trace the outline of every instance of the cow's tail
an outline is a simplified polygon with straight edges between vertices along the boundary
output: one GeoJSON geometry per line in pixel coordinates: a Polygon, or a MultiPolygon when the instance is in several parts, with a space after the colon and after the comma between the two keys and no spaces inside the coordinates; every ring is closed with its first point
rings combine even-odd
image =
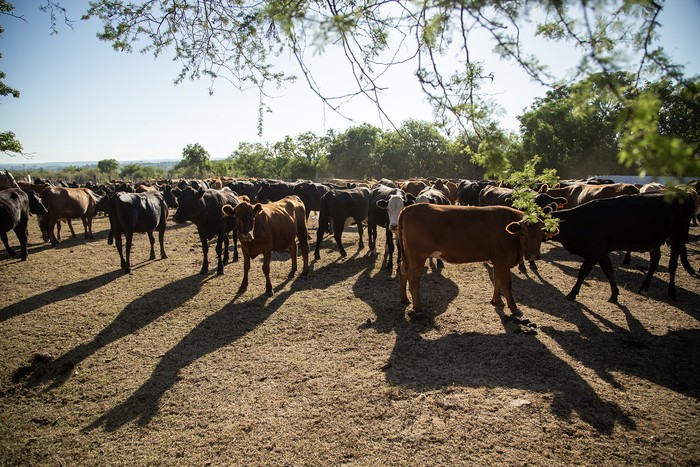
{"type": "Polygon", "coordinates": [[[324,232],[330,232],[329,225],[329,214],[330,210],[329,207],[330,201],[334,194],[331,190],[321,197],[319,210],[318,221],[318,225],[320,230],[322,227],[324,232]]]}
{"type": "Polygon", "coordinates": [[[408,258],[405,241],[405,234],[404,223],[406,207],[399,213],[398,222],[397,235],[399,243],[399,247],[401,250],[401,259],[398,264],[399,270],[401,275],[406,275],[408,271],[408,258]]]}

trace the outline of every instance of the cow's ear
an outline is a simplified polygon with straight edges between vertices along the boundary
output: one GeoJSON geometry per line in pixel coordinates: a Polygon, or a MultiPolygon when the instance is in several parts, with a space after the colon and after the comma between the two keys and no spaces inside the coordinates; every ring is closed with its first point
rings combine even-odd
{"type": "Polygon", "coordinates": [[[201,199],[203,196],[205,192],[205,190],[200,187],[197,192],[196,194],[196,198],[199,199],[201,199]]]}
{"type": "Polygon", "coordinates": [[[416,196],[410,193],[407,193],[406,196],[406,200],[405,204],[408,205],[414,204],[416,201],[416,196]]]}
{"type": "Polygon", "coordinates": [[[222,207],[222,211],[224,215],[233,217],[235,214],[234,207],[229,204],[227,204],[222,207]]]}
{"type": "Polygon", "coordinates": [[[253,211],[253,213],[256,215],[263,211],[263,206],[259,203],[258,203],[254,206],[253,211]]]}
{"type": "Polygon", "coordinates": [[[245,202],[250,203],[250,198],[246,195],[242,195],[238,196],[238,198],[241,202],[245,202]]]}
{"type": "Polygon", "coordinates": [[[172,194],[177,198],[180,195],[181,191],[180,189],[176,187],[171,189],[172,194]]]}
{"type": "Polygon", "coordinates": [[[381,199],[376,201],[376,205],[380,208],[383,209],[387,209],[388,205],[388,201],[385,199],[381,199]]]}
{"type": "Polygon", "coordinates": [[[514,235],[521,231],[522,226],[520,223],[516,222],[512,222],[506,226],[505,229],[510,234],[514,235]]]}

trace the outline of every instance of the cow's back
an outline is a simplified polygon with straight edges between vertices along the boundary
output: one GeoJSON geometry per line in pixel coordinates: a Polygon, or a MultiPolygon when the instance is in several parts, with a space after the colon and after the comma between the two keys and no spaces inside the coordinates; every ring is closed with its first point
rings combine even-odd
{"type": "Polygon", "coordinates": [[[594,200],[574,208],[557,211],[552,215],[560,220],[559,233],[553,239],[560,242],[569,252],[582,256],[606,253],[619,250],[646,252],[658,247],[668,238],[675,238],[686,243],[692,208],[689,202],[682,203],[677,200],[670,203],[665,200],[663,194],[635,194],[594,200]]]}
{"type": "Polygon", "coordinates": [[[263,252],[264,245],[268,245],[273,252],[286,249],[296,240],[297,234],[303,223],[304,238],[306,238],[306,220],[303,202],[295,195],[285,197],[281,200],[262,205],[262,212],[256,216],[254,236],[254,245],[251,249],[252,257],[263,252]]]}

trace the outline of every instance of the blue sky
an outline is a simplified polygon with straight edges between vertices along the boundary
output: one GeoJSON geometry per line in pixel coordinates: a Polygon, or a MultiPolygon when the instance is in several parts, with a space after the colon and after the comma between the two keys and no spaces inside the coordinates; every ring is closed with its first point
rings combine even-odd
{"type": "MultiPolygon", "coordinates": [[[[227,157],[243,142],[276,141],[308,131],[323,134],[329,129],[341,130],[364,121],[390,130],[390,123],[381,120],[372,104],[357,97],[342,108],[354,121],[348,121],[326,108],[301,79],[284,89],[273,92],[276,97],[268,101],[273,113],[266,114],[262,138],[257,135],[258,93],[253,89],[241,92],[222,79],[215,83],[213,96],[208,95],[209,80],[173,85],[180,67],[166,55],[156,60],[152,55],[118,53],[94,36],[101,29],[98,21],[78,21],[88,3],[83,0],[68,1],[69,17],[77,20],[72,30],[61,25],[57,35],[50,35],[48,15],[40,12],[38,0],[15,1],[15,14],[24,16],[26,21],[0,16],[5,32],[0,41],[0,70],[6,73],[5,83],[21,91],[20,99],[5,97],[0,102],[0,131],[13,130],[28,152],[34,155],[25,162],[79,162],[114,158],[118,160],[179,159],[186,144],[199,143],[215,158],[227,157]]],[[[700,0],[670,0],[660,16],[662,44],[677,62],[686,65],[686,75],[700,74],[697,26],[700,22],[700,0]]],[[[487,63],[487,70],[495,73],[494,82],[484,89],[503,107],[502,125],[516,130],[518,115],[546,90],[533,83],[517,67],[499,60],[487,52],[493,46],[484,42],[484,48],[472,46],[487,63]]],[[[399,124],[409,118],[432,120],[431,111],[421,95],[411,67],[396,70],[385,82],[390,85],[383,103],[394,123],[399,124]]],[[[342,62],[331,54],[314,59],[323,90],[329,90],[345,82],[342,62]]],[[[564,68],[574,64],[575,56],[565,49],[549,46],[543,58],[554,67],[564,68]]],[[[21,163],[21,159],[0,155],[0,163],[21,163]]],[[[297,73],[290,58],[287,70],[297,73]]]]}

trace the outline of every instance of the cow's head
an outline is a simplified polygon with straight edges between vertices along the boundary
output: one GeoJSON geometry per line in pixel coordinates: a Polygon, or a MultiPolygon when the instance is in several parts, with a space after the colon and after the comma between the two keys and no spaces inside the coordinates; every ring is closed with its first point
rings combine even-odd
{"type": "Polygon", "coordinates": [[[40,215],[42,216],[47,214],[48,212],[44,205],[42,203],[41,199],[37,193],[31,191],[27,193],[29,201],[29,209],[31,214],[40,215]]]}
{"type": "Polygon", "coordinates": [[[528,261],[540,259],[540,250],[543,237],[542,233],[544,225],[543,221],[539,221],[532,223],[524,219],[518,222],[512,222],[504,228],[509,234],[518,236],[518,238],[523,258],[528,261]]]}
{"type": "Polygon", "coordinates": [[[180,193],[180,188],[174,188],[169,185],[165,185],[165,186],[158,189],[163,193],[166,204],[169,208],[175,208],[175,209],[179,207],[178,199],[177,199],[180,193]]]}
{"type": "Polygon", "coordinates": [[[179,192],[178,199],[178,207],[172,218],[176,223],[183,223],[195,220],[201,209],[201,205],[200,202],[206,190],[200,189],[196,190],[190,187],[187,187],[179,192]]]}
{"type": "Polygon", "coordinates": [[[390,229],[394,232],[398,229],[398,217],[400,212],[404,207],[415,203],[415,197],[410,194],[403,195],[401,194],[391,194],[388,199],[381,199],[376,202],[376,204],[379,208],[386,209],[388,213],[389,223],[390,229]]]}
{"type": "Polygon", "coordinates": [[[245,243],[252,242],[254,239],[255,220],[257,216],[263,209],[262,205],[258,203],[254,205],[244,201],[235,206],[227,204],[222,207],[222,211],[224,215],[234,217],[236,224],[237,234],[240,241],[245,243]]]}

